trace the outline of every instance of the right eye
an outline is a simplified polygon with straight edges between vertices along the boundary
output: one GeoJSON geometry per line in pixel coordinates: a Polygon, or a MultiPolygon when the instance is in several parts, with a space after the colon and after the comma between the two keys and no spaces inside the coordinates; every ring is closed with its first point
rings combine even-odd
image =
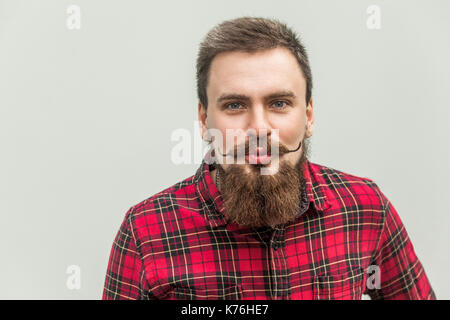
{"type": "Polygon", "coordinates": [[[236,102],[232,102],[232,103],[227,104],[225,107],[226,110],[235,111],[237,111],[241,109],[242,105],[240,103],[236,102]]]}

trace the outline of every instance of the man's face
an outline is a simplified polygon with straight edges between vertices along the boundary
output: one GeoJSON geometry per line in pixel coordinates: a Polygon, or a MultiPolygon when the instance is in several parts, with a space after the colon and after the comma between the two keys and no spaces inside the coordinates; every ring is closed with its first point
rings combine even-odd
{"type": "MultiPolygon", "coordinates": [[[[306,89],[306,82],[298,62],[290,51],[285,48],[276,48],[269,50],[251,53],[241,52],[228,52],[217,55],[212,61],[207,89],[208,103],[207,113],[199,103],[199,118],[203,127],[203,133],[209,128],[215,128],[222,133],[223,153],[232,150],[233,146],[226,144],[227,129],[236,130],[240,129],[245,132],[250,129],[257,133],[264,133],[265,129],[270,140],[273,129],[279,129],[279,144],[291,150],[296,149],[302,140],[312,135],[314,121],[312,99],[308,105],[305,101],[306,89]]],[[[281,156],[279,160],[289,162],[293,167],[300,158],[303,146],[297,152],[287,153],[281,156]]],[[[249,137],[242,134],[231,139],[235,146],[243,143],[249,137]]],[[[245,164],[246,172],[250,173],[250,164],[245,164]]],[[[266,168],[275,167],[273,161],[266,168]]],[[[225,171],[230,164],[223,164],[225,171]]]]}
{"type": "MultiPolygon", "coordinates": [[[[203,137],[208,137],[207,129],[219,130],[221,142],[214,141],[214,155],[219,158],[221,153],[235,153],[230,164],[227,159],[220,161],[217,169],[223,176],[220,188],[224,198],[225,209],[230,220],[239,224],[255,227],[262,226],[273,226],[291,221],[297,216],[300,204],[300,192],[299,187],[304,181],[301,167],[306,158],[306,139],[312,135],[314,122],[312,101],[307,105],[305,101],[306,89],[306,82],[298,62],[290,51],[284,47],[251,53],[241,52],[228,52],[217,55],[212,61],[207,89],[208,103],[207,111],[199,103],[199,120],[201,121],[203,137]],[[236,162],[237,150],[245,145],[246,162],[236,162]],[[264,153],[271,154],[269,163],[266,158],[262,158],[253,144],[257,140],[264,153]],[[270,153],[275,140],[279,147],[279,157],[270,153]],[[264,162],[265,174],[261,174],[262,165],[257,162],[264,162]],[[296,150],[302,141],[301,147],[297,151],[285,152],[289,150],[296,150]],[[231,131],[232,139],[226,138],[231,131]]],[[[218,137],[212,135],[213,140],[218,137]]]]}

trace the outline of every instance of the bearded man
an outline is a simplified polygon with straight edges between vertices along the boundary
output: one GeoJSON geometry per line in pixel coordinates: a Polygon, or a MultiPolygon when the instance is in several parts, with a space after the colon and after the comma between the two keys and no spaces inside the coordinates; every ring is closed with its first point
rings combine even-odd
{"type": "Polygon", "coordinates": [[[104,299],[358,299],[365,293],[373,299],[435,299],[435,295],[396,210],[374,181],[310,162],[308,158],[309,139],[315,130],[312,93],[312,77],[307,54],[297,35],[288,27],[277,20],[253,17],[243,17],[220,23],[207,34],[200,46],[197,62],[198,117],[201,124],[203,139],[212,144],[196,174],[133,206],[128,210],[114,242],[109,261],[103,294],[104,299]]]}

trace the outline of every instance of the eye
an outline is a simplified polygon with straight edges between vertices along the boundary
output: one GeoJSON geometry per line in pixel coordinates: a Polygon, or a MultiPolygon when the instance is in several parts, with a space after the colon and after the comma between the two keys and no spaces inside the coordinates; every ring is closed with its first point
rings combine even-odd
{"type": "Polygon", "coordinates": [[[240,103],[236,102],[233,102],[225,105],[225,109],[231,111],[239,111],[241,109],[242,105],[240,103]]]}
{"type": "Polygon", "coordinates": [[[274,109],[278,109],[280,110],[286,108],[287,104],[289,104],[285,101],[279,100],[280,101],[275,101],[272,105],[276,108],[274,109]]]}

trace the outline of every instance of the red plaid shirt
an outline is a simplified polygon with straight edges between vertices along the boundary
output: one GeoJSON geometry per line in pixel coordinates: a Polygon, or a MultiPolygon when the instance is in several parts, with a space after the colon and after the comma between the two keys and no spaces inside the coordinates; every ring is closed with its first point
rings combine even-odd
{"type": "Polygon", "coordinates": [[[304,166],[306,182],[302,195],[304,205],[295,221],[275,228],[263,228],[251,229],[227,222],[222,197],[211,178],[210,167],[204,159],[196,174],[130,208],[126,214],[115,239],[109,259],[103,294],[103,299],[350,299],[361,299],[361,294],[369,294],[372,299],[435,299],[435,295],[404,227],[394,207],[372,180],[352,175],[307,161],[304,166]],[[378,266],[378,271],[368,266],[378,266]],[[372,271],[378,272],[378,279],[372,271]]]}

